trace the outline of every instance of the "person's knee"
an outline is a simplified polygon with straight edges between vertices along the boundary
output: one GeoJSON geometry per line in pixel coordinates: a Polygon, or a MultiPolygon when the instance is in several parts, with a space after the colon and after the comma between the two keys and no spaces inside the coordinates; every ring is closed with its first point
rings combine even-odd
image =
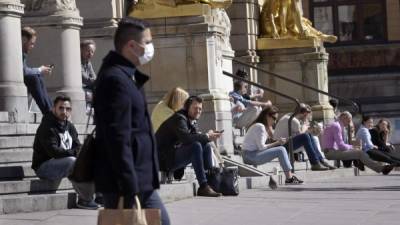
{"type": "Polygon", "coordinates": [[[197,141],[196,141],[192,143],[191,146],[192,151],[197,153],[201,153],[203,151],[203,147],[201,143],[197,141]]]}
{"type": "Polygon", "coordinates": [[[76,157],[70,156],[71,157],[66,157],[64,158],[64,162],[67,167],[73,167],[76,161],[76,157]]]}

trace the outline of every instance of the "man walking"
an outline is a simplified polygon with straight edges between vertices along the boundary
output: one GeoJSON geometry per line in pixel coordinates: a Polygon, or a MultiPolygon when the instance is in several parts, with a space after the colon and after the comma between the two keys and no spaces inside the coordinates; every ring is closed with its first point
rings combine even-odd
{"type": "Polygon", "coordinates": [[[124,208],[132,208],[134,204],[134,197],[138,195],[143,208],[160,208],[163,225],[169,225],[169,220],[167,212],[156,190],[159,188],[157,151],[146,100],[144,93],[143,86],[149,77],[138,70],[137,66],[142,65],[150,61],[154,54],[151,32],[147,23],[139,19],[127,17],[122,19],[119,23],[114,38],[115,51],[111,51],[104,59],[96,83],[94,98],[94,104],[96,128],[96,154],[94,159],[95,167],[95,182],[97,191],[103,193],[104,203],[105,208],[117,208],[119,199],[122,195],[124,202],[124,208]]]}

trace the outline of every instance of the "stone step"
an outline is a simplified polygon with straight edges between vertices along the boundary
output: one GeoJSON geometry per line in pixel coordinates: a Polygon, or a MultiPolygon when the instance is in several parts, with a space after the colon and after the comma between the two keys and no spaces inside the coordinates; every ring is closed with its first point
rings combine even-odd
{"type": "Polygon", "coordinates": [[[32,148],[16,148],[12,149],[0,150],[0,165],[3,164],[11,163],[24,162],[31,162],[32,158],[32,154],[33,152],[32,148]]]}
{"type": "Polygon", "coordinates": [[[72,190],[72,186],[71,182],[67,179],[63,179],[57,182],[45,180],[42,180],[38,178],[34,178],[32,179],[26,179],[18,181],[0,181],[0,195],[14,194],[27,193],[31,194],[34,193],[52,193],[56,191],[63,190],[72,190]]]}
{"type": "Polygon", "coordinates": [[[29,195],[25,194],[15,195],[10,195],[0,196],[0,214],[4,214],[34,212],[45,211],[66,209],[75,207],[76,203],[76,193],[69,191],[61,191],[54,194],[41,194],[29,195]]]}
{"type": "Polygon", "coordinates": [[[14,163],[0,164],[0,181],[3,180],[20,180],[26,178],[36,177],[36,175],[34,171],[31,167],[31,162],[26,162],[28,163],[14,163]]]}
{"type": "MultiPolygon", "coordinates": [[[[26,123],[0,123],[0,136],[7,135],[7,136],[12,135],[14,136],[19,135],[24,135],[22,136],[31,135],[35,135],[37,129],[39,125],[40,124],[26,123]]],[[[79,134],[83,134],[86,130],[86,124],[75,124],[75,126],[79,134]]],[[[88,132],[91,132],[94,127],[93,125],[89,125],[88,132]]]]}
{"type": "MultiPolygon", "coordinates": [[[[35,136],[33,135],[16,135],[12,136],[0,136],[0,152],[2,149],[6,149],[21,148],[32,147],[33,145],[35,136]]],[[[81,134],[77,136],[82,144],[83,142],[83,141],[86,136],[87,135],[81,134]]]]}

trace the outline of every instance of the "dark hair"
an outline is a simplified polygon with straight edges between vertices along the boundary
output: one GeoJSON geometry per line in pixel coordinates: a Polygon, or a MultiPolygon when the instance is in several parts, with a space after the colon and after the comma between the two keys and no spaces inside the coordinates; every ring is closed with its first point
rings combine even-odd
{"type": "Polygon", "coordinates": [[[240,81],[235,81],[234,84],[234,90],[235,92],[240,90],[244,84],[244,82],[240,81]]]}
{"type": "Polygon", "coordinates": [[[309,105],[302,103],[301,102],[299,112],[300,114],[304,113],[308,113],[312,112],[311,107],[309,105]]]}
{"type": "Polygon", "coordinates": [[[53,105],[54,103],[54,106],[59,102],[61,101],[62,102],[68,101],[71,102],[71,98],[67,96],[63,95],[59,95],[61,96],[57,96],[54,100],[53,105]]]}
{"type": "Polygon", "coordinates": [[[142,34],[145,30],[149,28],[149,27],[148,23],[143,20],[131,17],[125,17],[118,23],[118,27],[115,33],[114,38],[114,42],[115,48],[117,52],[121,52],[126,43],[131,40],[140,41],[141,37],[142,39],[142,34]]]}
{"type": "Polygon", "coordinates": [[[336,99],[331,99],[330,98],[329,103],[333,108],[337,108],[339,103],[340,102],[336,99]]]}
{"type": "Polygon", "coordinates": [[[391,128],[390,121],[388,119],[384,118],[383,118],[379,120],[376,126],[376,128],[379,132],[380,131],[379,127],[379,123],[380,124],[383,122],[387,122],[388,125],[387,125],[389,132],[391,132],[391,128]]]}
{"type": "Polygon", "coordinates": [[[89,39],[85,40],[83,40],[80,44],[80,48],[83,49],[83,48],[88,46],[91,45],[96,46],[95,42],[93,40],[89,39]]]}
{"type": "Polygon", "coordinates": [[[189,109],[193,102],[195,102],[202,103],[203,101],[203,99],[201,97],[197,96],[191,96],[185,101],[184,106],[184,110],[189,111],[189,109]]]}
{"type": "Polygon", "coordinates": [[[367,121],[373,118],[371,116],[363,115],[362,118],[362,124],[363,124],[367,121]]]}
{"type": "Polygon", "coordinates": [[[21,29],[21,33],[22,37],[26,37],[29,40],[33,39],[32,38],[37,36],[36,32],[33,28],[29,27],[24,27],[21,29]]]}
{"type": "Polygon", "coordinates": [[[236,76],[240,76],[239,77],[247,79],[248,77],[248,73],[243,69],[238,69],[236,72],[236,76]]]}
{"type": "Polygon", "coordinates": [[[261,123],[265,125],[269,125],[266,119],[266,116],[273,116],[273,115],[278,113],[279,110],[278,109],[276,106],[269,106],[265,108],[260,112],[260,113],[256,119],[252,122],[250,126],[256,123],[261,123]]]}

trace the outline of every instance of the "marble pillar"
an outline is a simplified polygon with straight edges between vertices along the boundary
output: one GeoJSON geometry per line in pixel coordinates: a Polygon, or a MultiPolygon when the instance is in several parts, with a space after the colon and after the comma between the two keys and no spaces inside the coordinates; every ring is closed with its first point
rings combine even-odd
{"type": "MultiPolygon", "coordinates": [[[[260,59],[259,67],[269,71],[308,85],[326,92],[328,92],[328,72],[327,70],[328,56],[323,45],[311,45],[307,47],[281,48],[259,50],[258,52],[260,59]]],[[[312,106],[313,114],[313,119],[327,122],[332,120],[334,115],[331,107],[328,102],[330,97],[316,92],[268,75],[263,76],[259,76],[259,82],[263,85],[273,88],[295,98],[312,106]]],[[[279,107],[281,113],[293,112],[295,105],[287,99],[266,93],[268,98],[279,107]]]]}
{"type": "MultiPolygon", "coordinates": [[[[231,48],[229,39],[230,33],[230,21],[224,9],[211,9],[208,5],[202,4],[195,6],[187,6],[198,9],[201,14],[197,15],[181,17],[168,17],[145,19],[150,23],[155,47],[155,56],[153,60],[142,68],[145,72],[151,76],[151,80],[146,86],[146,92],[150,104],[154,104],[160,100],[164,94],[175,86],[179,86],[185,89],[192,95],[200,95],[204,99],[203,106],[203,112],[199,124],[200,130],[205,131],[210,129],[219,130],[225,130],[224,134],[217,144],[218,144],[222,152],[233,155],[232,127],[229,96],[226,94],[233,89],[232,79],[222,74],[223,69],[231,73],[232,69],[232,60],[234,53],[231,48]]],[[[177,10],[183,8],[186,6],[179,6],[177,10]]]]}
{"type": "Polygon", "coordinates": [[[78,123],[85,123],[86,113],[86,106],[84,94],[82,87],[81,71],[80,48],[80,29],[82,25],[82,19],[80,16],[74,0],[58,1],[60,0],[33,1],[25,0],[26,8],[26,16],[23,17],[23,25],[33,27],[37,32],[38,36],[36,46],[30,54],[29,59],[31,65],[41,65],[54,64],[55,67],[51,76],[46,76],[45,80],[49,93],[52,98],[61,94],[71,97],[73,110],[72,115],[73,122],[78,123]]]}
{"type": "Polygon", "coordinates": [[[27,91],[23,81],[23,70],[21,34],[21,17],[24,12],[23,6],[19,0],[0,0],[0,111],[9,112],[11,122],[21,122],[25,121],[28,109],[27,96],[27,91]]]}

